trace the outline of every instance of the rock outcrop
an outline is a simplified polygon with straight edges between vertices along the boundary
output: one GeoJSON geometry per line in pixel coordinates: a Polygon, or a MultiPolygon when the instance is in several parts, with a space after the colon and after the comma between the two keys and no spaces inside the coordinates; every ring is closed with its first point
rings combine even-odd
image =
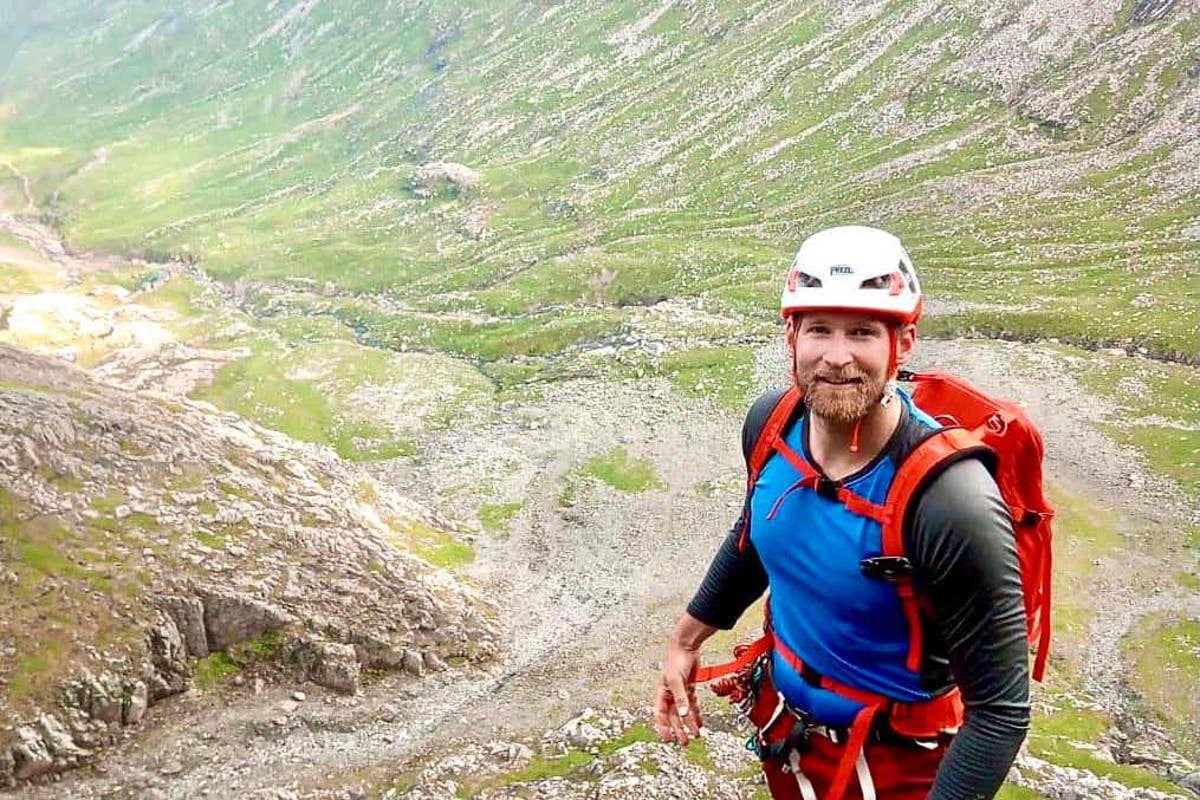
{"type": "Polygon", "coordinates": [[[410,188],[417,197],[426,198],[436,196],[445,192],[450,192],[456,195],[464,193],[478,186],[480,180],[478,173],[466,166],[455,162],[430,162],[417,167],[410,184],[410,188]]]}
{"type": "Polygon", "coordinates": [[[150,705],[190,689],[196,661],[241,647],[268,649],[284,668],[341,693],[356,692],[360,668],[391,669],[418,677],[447,663],[488,660],[497,654],[499,636],[489,604],[473,590],[406,552],[408,526],[437,527],[437,520],[320,447],[303,445],[197,402],[132,394],[96,382],[64,362],[0,346],[0,552],[5,566],[0,606],[6,629],[0,652],[0,785],[36,778],[81,764],[141,719],[150,705]]]}

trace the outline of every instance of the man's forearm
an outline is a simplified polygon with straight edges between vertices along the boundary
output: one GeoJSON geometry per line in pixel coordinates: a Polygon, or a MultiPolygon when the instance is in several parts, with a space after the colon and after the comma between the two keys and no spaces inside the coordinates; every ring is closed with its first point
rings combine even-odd
{"type": "Polygon", "coordinates": [[[979,798],[992,798],[1003,782],[1026,734],[1029,723],[1028,709],[1023,707],[1001,708],[980,710],[968,714],[967,722],[952,743],[929,795],[929,800],[960,800],[979,798]]]}
{"type": "Polygon", "coordinates": [[[671,634],[671,644],[693,652],[699,650],[703,643],[719,629],[700,621],[685,610],[678,620],[671,634]]]}

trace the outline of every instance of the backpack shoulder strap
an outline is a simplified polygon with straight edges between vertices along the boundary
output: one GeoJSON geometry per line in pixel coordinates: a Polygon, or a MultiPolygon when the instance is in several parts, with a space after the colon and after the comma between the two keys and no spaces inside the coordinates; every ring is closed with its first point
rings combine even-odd
{"type": "MultiPolygon", "coordinates": [[[[748,413],[743,427],[742,438],[743,453],[747,468],[747,497],[752,492],[759,473],[774,450],[774,445],[793,418],[800,403],[801,393],[796,386],[785,389],[776,389],[765,393],[756,400],[748,413]]],[[[748,540],[750,523],[748,502],[741,521],[742,531],[738,541],[738,551],[744,551],[748,540]]]]}
{"type": "Polygon", "coordinates": [[[933,432],[913,448],[900,463],[889,489],[886,505],[890,511],[888,523],[884,526],[882,546],[886,556],[905,556],[903,533],[914,507],[912,502],[930,482],[952,464],[965,458],[978,458],[993,472],[996,461],[995,453],[970,432],[958,427],[946,427],[933,432]]]}
{"type": "Polygon", "coordinates": [[[890,579],[894,582],[909,627],[908,670],[918,671],[922,662],[924,645],[919,602],[914,589],[912,569],[906,555],[903,534],[915,505],[913,501],[935,477],[952,464],[965,458],[977,458],[994,463],[994,454],[973,435],[962,428],[950,427],[937,430],[925,438],[901,461],[889,490],[885,506],[887,513],[882,525],[882,549],[884,557],[906,565],[905,569],[898,570],[890,579]]]}
{"type": "Polygon", "coordinates": [[[781,402],[792,390],[785,388],[776,388],[767,391],[757,398],[747,413],[742,432],[742,450],[744,459],[748,469],[752,462],[752,456],[773,414],[780,406],[781,402]]]}
{"type": "MultiPolygon", "coordinates": [[[[756,432],[744,431],[743,440],[743,450],[749,474],[755,478],[773,452],[775,443],[793,419],[801,398],[800,390],[794,386],[784,390],[775,390],[764,395],[759,402],[765,405],[765,401],[772,396],[778,394],[769,414],[764,419],[756,432]],[[744,435],[753,432],[752,436],[744,435]]],[[[752,421],[748,417],[747,426],[752,421]]],[[[752,414],[756,408],[751,408],[752,414]]]]}

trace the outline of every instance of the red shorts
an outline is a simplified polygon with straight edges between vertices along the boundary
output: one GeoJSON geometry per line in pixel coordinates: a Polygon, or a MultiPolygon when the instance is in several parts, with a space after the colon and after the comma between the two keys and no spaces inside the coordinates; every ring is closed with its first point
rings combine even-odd
{"type": "MultiPolygon", "coordinates": [[[[824,800],[845,753],[845,736],[814,731],[806,737],[798,735],[804,726],[790,711],[780,711],[781,699],[772,685],[769,675],[764,675],[749,714],[750,721],[759,729],[764,752],[763,769],[772,797],[778,800],[824,800]]],[[[841,800],[923,800],[928,795],[949,742],[948,736],[935,741],[915,741],[885,734],[870,737],[858,761],[841,800]]]]}
{"type": "MultiPolygon", "coordinates": [[[[927,797],[946,749],[946,743],[939,743],[936,749],[926,749],[914,743],[869,742],[864,751],[870,789],[865,795],[858,773],[852,778],[841,800],[923,800],[927,797]]],[[[772,798],[791,800],[822,800],[828,791],[844,751],[845,744],[836,744],[819,734],[812,734],[808,740],[808,745],[799,758],[799,772],[792,772],[789,760],[771,759],[763,762],[763,769],[772,798]],[[814,795],[806,798],[803,789],[804,780],[811,786],[814,795]]]]}

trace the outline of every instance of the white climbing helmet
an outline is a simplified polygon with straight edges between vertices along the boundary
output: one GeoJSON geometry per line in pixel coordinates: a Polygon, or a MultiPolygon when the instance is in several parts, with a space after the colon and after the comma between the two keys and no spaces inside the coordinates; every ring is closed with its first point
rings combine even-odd
{"type": "Polygon", "coordinates": [[[868,312],[903,323],[915,323],[922,312],[922,296],[917,275],[910,258],[897,237],[879,229],[863,226],[839,226],[817,232],[803,242],[788,271],[781,299],[781,312],[785,318],[796,312],[820,310],[847,310],[868,312]]]}

